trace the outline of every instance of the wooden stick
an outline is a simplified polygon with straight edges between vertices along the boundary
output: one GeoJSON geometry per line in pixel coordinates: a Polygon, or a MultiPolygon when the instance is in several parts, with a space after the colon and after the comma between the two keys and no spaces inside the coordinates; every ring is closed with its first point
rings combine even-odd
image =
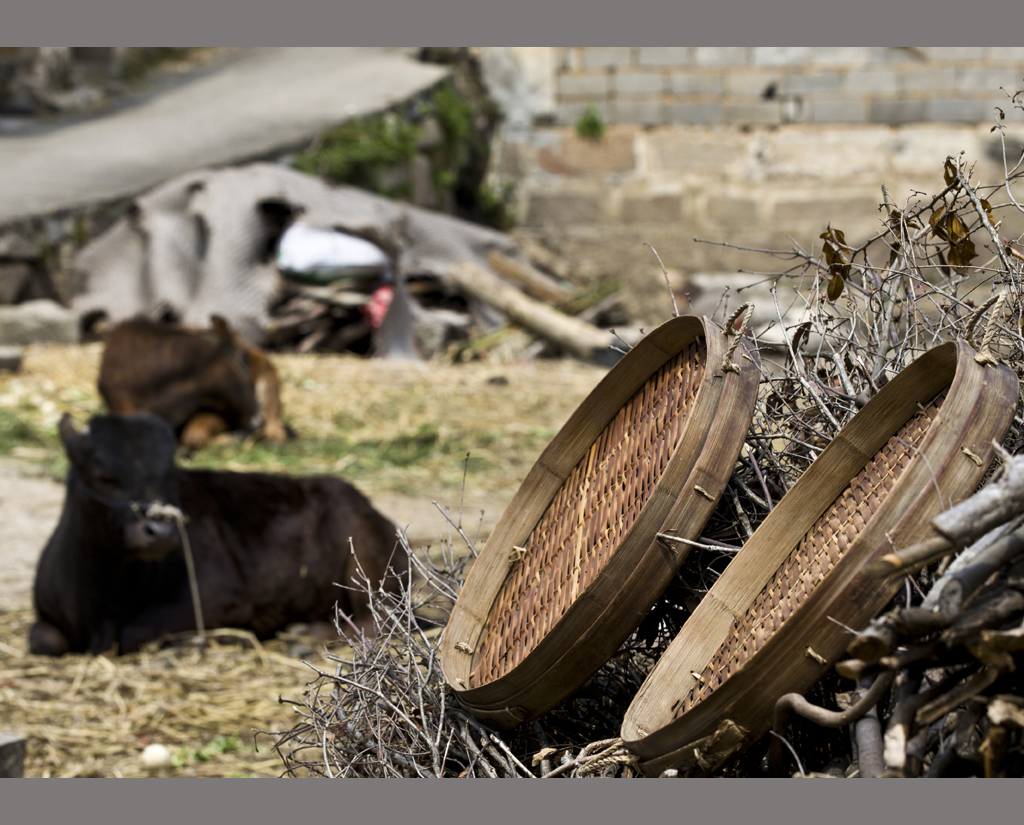
{"type": "Polygon", "coordinates": [[[785,694],[777,700],[775,705],[773,730],[778,736],[771,741],[769,753],[769,774],[773,776],[781,776],[784,770],[782,745],[780,741],[788,726],[790,712],[794,712],[818,725],[830,728],[838,728],[849,724],[860,718],[876,704],[895,677],[895,673],[883,673],[875,679],[871,686],[857,702],[846,710],[839,712],[831,711],[811,703],[799,693],[785,694]]]}
{"type": "Polygon", "coordinates": [[[565,300],[569,297],[569,292],[554,280],[525,262],[514,259],[496,250],[492,250],[487,257],[487,263],[496,272],[514,282],[532,297],[550,303],[558,303],[565,300]]]}
{"type": "Polygon", "coordinates": [[[545,304],[531,299],[513,287],[501,281],[490,273],[469,262],[462,262],[449,269],[449,276],[458,287],[475,298],[501,311],[512,321],[541,337],[558,345],[577,357],[591,359],[607,349],[610,342],[608,334],[589,324],[558,312],[545,304]]]}

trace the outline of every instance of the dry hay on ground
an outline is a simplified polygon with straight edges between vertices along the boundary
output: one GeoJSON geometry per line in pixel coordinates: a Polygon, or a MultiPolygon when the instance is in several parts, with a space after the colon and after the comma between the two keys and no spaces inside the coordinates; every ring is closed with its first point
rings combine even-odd
{"type": "MultiPolygon", "coordinates": [[[[156,775],[194,777],[277,777],[284,771],[281,758],[272,751],[273,737],[254,735],[254,730],[277,731],[294,724],[295,714],[290,705],[279,703],[278,697],[299,699],[316,674],[289,651],[289,641],[280,638],[260,643],[240,630],[211,643],[204,651],[188,645],[148,650],[120,657],[69,655],[58,659],[27,654],[27,631],[34,617],[29,610],[0,613],[0,706],[4,707],[2,730],[27,738],[25,777],[132,777],[156,775]],[[143,767],[140,754],[149,743],[160,743],[170,750],[175,764],[152,773],[143,767]]],[[[306,661],[322,664],[321,657],[306,650],[306,661]]],[[[330,645],[336,655],[349,649],[339,642],[330,645]]]]}
{"type": "MultiPolygon", "coordinates": [[[[407,501],[435,499],[459,514],[466,451],[488,459],[469,466],[467,506],[481,485],[512,492],[549,438],[606,371],[571,361],[540,361],[497,365],[477,362],[459,365],[380,362],[353,356],[273,355],[282,377],[284,414],[301,438],[279,449],[235,440],[199,454],[190,463],[236,468],[339,473],[372,496],[395,488],[408,492],[407,501]],[[325,448],[339,434],[368,453],[425,425],[431,427],[437,448],[406,464],[339,463],[325,457],[325,448]]],[[[25,655],[31,611],[0,613],[0,706],[4,707],[3,729],[28,738],[26,776],[144,776],[139,756],[149,741],[166,745],[184,765],[166,771],[167,776],[279,776],[283,770],[282,759],[272,751],[273,737],[259,736],[259,753],[253,747],[253,729],[283,731],[295,724],[295,707],[278,703],[278,696],[302,703],[304,691],[317,674],[288,654],[288,641],[212,646],[202,657],[192,648],[175,648],[114,658],[75,655],[57,659],[25,655]],[[223,749],[234,735],[239,749],[223,749]]],[[[94,343],[81,346],[35,345],[27,348],[22,372],[0,378],[0,415],[24,433],[2,446],[52,476],[62,476],[63,457],[55,431],[61,413],[70,411],[81,424],[103,409],[95,385],[103,345],[94,343]]],[[[448,532],[439,512],[431,523],[448,532]]],[[[469,534],[475,535],[475,516],[467,516],[469,534]]],[[[319,656],[307,659],[322,667],[319,656]]]]}
{"type": "MultiPolygon", "coordinates": [[[[483,362],[459,364],[384,361],[349,355],[275,354],[271,356],[281,376],[283,416],[300,437],[282,446],[229,436],[186,461],[186,465],[275,472],[339,474],[371,496],[389,492],[455,504],[460,498],[467,451],[470,455],[467,491],[508,499],[551,437],[607,370],[570,360],[541,360],[499,364],[483,362]]],[[[102,343],[81,345],[34,345],[26,348],[23,368],[18,375],[0,375],[0,420],[9,432],[0,436],[0,450],[41,465],[57,478],[62,475],[63,460],[55,428],[62,413],[69,412],[81,423],[104,410],[96,386],[102,343]]]]}

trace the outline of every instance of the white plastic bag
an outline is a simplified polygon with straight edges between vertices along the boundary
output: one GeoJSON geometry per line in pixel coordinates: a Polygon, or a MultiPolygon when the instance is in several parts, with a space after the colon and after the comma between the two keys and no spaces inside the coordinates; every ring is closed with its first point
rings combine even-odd
{"type": "Polygon", "coordinates": [[[282,271],[301,279],[324,283],[347,277],[378,275],[386,271],[389,262],[387,256],[377,245],[356,236],[328,229],[319,229],[297,221],[284,232],[279,242],[277,253],[277,264],[282,271]]]}

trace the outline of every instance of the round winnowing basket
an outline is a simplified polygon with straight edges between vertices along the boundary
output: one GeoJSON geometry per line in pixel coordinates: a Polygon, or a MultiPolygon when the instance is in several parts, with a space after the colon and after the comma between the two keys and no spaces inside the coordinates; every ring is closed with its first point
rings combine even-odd
{"type": "Polygon", "coordinates": [[[446,626],[441,648],[443,671],[463,707],[496,727],[506,728],[535,717],[558,704],[606,662],[641,621],[686,558],[687,545],[657,539],[659,532],[690,540],[698,537],[729,479],[751,421],[760,370],[744,345],[734,352],[737,336],[705,319],[685,316],[672,319],[647,335],[615,365],[578,408],[536,462],[502,516],[472,568],[446,626]]]}
{"type": "Polygon", "coordinates": [[[818,457],[754,533],[694,611],[646,679],[625,715],[621,733],[625,746],[639,757],[641,771],[654,776],[671,767],[691,775],[706,774],[770,729],[776,699],[788,692],[804,693],[835,663],[849,643],[849,628],[862,629],[902,586],[902,579],[865,578],[863,568],[880,555],[935,535],[929,521],[944,509],[970,495],[979,484],[1011,422],[1017,398],[1017,376],[1004,366],[978,364],[973,350],[964,343],[946,343],[925,353],[878,392],[818,457]]]}

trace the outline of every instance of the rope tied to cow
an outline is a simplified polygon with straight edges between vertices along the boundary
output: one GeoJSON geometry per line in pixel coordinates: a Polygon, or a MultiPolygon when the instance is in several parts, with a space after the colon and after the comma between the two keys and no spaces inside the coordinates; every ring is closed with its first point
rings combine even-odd
{"type": "Polygon", "coordinates": [[[99,503],[112,508],[127,508],[138,518],[162,519],[175,521],[181,541],[186,564],[197,632],[196,640],[199,645],[205,645],[206,634],[194,561],[190,543],[185,526],[189,517],[178,507],[168,503],[157,501],[144,502],[115,500],[102,495],[92,489],[82,476],[76,473],[79,477],[82,488],[87,495],[99,503]]]}
{"type": "MultiPolygon", "coordinates": [[[[146,518],[155,519],[174,520],[180,536],[185,559],[193,605],[197,631],[196,641],[200,646],[205,645],[206,634],[194,561],[190,543],[185,525],[188,520],[187,515],[177,506],[161,502],[150,502],[144,513],[146,518]]],[[[133,501],[133,511],[140,509],[133,501]]]]}

